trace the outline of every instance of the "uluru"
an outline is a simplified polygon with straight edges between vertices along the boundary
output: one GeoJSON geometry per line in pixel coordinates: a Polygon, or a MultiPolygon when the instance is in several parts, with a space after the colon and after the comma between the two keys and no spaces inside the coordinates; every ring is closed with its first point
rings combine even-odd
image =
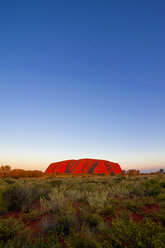
{"type": "Polygon", "coordinates": [[[48,173],[62,173],[79,174],[83,173],[98,174],[102,173],[109,174],[112,172],[116,173],[114,174],[119,174],[123,171],[118,163],[116,163],[104,160],[95,159],[91,159],[85,158],[87,159],[72,160],[68,160],[57,162],[51,163],[48,167],[45,172],[48,173]]]}

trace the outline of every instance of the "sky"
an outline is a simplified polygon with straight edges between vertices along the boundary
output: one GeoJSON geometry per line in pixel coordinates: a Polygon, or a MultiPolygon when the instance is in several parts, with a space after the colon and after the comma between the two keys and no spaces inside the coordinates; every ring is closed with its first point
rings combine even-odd
{"type": "Polygon", "coordinates": [[[51,162],[69,159],[92,158],[103,159],[119,163],[123,169],[136,169],[154,171],[165,167],[165,14],[165,0],[82,0],[47,0],[0,0],[0,165],[9,165],[13,168],[45,170],[51,162]]]}

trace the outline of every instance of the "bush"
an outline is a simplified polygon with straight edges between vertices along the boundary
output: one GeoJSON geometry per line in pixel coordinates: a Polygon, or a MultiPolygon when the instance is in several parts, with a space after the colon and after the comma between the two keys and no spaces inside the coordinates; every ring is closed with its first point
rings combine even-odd
{"type": "Polygon", "coordinates": [[[38,217],[41,215],[39,210],[33,210],[28,213],[23,213],[21,216],[22,219],[27,222],[32,222],[40,218],[38,217]]]}
{"type": "Polygon", "coordinates": [[[111,186],[109,190],[109,195],[112,197],[117,196],[115,197],[120,196],[120,197],[125,196],[125,197],[129,196],[129,195],[131,191],[130,188],[129,190],[126,184],[116,184],[112,186],[111,186]]]}
{"type": "Polygon", "coordinates": [[[150,181],[146,186],[146,193],[147,195],[156,197],[157,196],[161,193],[161,187],[159,181],[152,179],[150,181]]]}
{"type": "Polygon", "coordinates": [[[88,192],[86,191],[85,193],[87,202],[88,202],[90,206],[98,211],[103,208],[108,204],[109,204],[109,203],[111,199],[112,198],[108,197],[108,192],[106,191],[98,192],[100,191],[88,192]]]}
{"type": "Polygon", "coordinates": [[[156,200],[160,202],[165,201],[165,194],[159,194],[156,199],[158,199],[156,200]]]}
{"type": "Polygon", "coordinates": [[[96,248],[98,247],[95,241],[90,239],[91,238],[89,238],[85,236],[81,237],[83,236],[79,236],[77,235],[74,239],[72,243],[73,243],[73,246],[71,247],[78,248],[96,248]]]}
{"type": "Polygon", "coordinates": [[[104,208],[101,212],[102,215],[106,215],[110,216],[114,215],[114,211],[115,212],[113,207],[110,206],[109,208],[108,206],[104,208]]]}
{"type": "Polygon", "coordinates": [[[80,248],[101,248],[103,247],[97,246],[97,245],[96,241],[94,241],[89,229],[85,226],[83,225],[81,229],[81,234],[75,233],[73,236],[71,243],[69,247],[80,248]]]}
{"type": "Polygon", "coordinates": [[[138,224],[132,221],[133,220],[126,221],[119,217],[113,220],[112,219],[112,224],[111,228],[102,227],[101,231],[104,237],[109,240],[110,246],[108,247],[126,247],[130,248],[139,247],[163,248],[164,246],[165,238],[164,234],[164,230],[162,226],[157,224],[150,219],[147,218],[142,221],[141,225],[138,224]]]}
{"type": "Polygon", "coordinates": [[[97,227],[97,225],[98,225],[103,221],[102,217],[97,214],[93,213],[85,213],[83,217],[84,221],[90,226],[88,227],[97,227]]]}
{"type": "Polygon", "coordinates": [[[13,218],[10,218],[6,219],[1,219],[0,224],[0,242],[8,242],[6,241],[14,239],[17,235],[25,236],[24,235],[28,233],[26,233],[27,229],[25,229],[25,227],[23,223],[19,220],[11,219],[13,218]]]}
{"type": "Polygon", "coordinates": [[[13,211],[17,210],[21,208],[25,198],[26,197],[22,196],[22,193],[20,194],[22,188],[20,187],[22,186],[16,185],[11,185],[5,188],[5,189],[2,193],[2,201],[6,202],[9,211],[13,211]]]}
{"type": "Polygon", "coordinates": [[[62,192],[58,189],[57,188],[53,188],[51,192],[50,194],[49,192],[49,198],[48,200],[43,197],[40,198],[40,202],[42,211],[45,212],[59,212],[61,208],[67,204],[68,200],[64,196],[63,192],[62,192]]]}
{"type": "Polygon", "coordinates": [[[85,196],[84,192],[82,192],[76,189],[70,189],[71,190],[67,190],[65,193],[65,195],[70,201],[75,202],[79,201],[80,200],[84,200],[85,196]]]}
{"type": "Polygon", "coordinates": [[[53,187],[58,187],[62,184],[62,180],[52,180],[54,181],[50,181],[49,184],[53,187]]]}
{"type": "Polygon", "coordinates": [[[71,203],[68,202],[67,204],[63,206],[55,216],[55,229],[57,233],[61,234],[68,235],[73,232],[74,229],[76,224],[76,212],[71,203]]]}
{"type": "Polygon", "coordinates": [[[160,186],[163,188],[165,188],[165,181],[161,181],[163,182],[160,182],[160,186]]]}
{"type": "Polygon", "coordinates": [[[129,199],[125,200],[125,206],[130,210],[133,212],[137,213],[143,211],[141,210],[143,206],[144,208],[144,206],[143,202],[138,199],[129,199]]]}
{"type": "Polygon", "coordinates": [[[32,187],[32,185],[24,184],[25,185],[12,184],[5,188],[2,193],[2,201],[3,201],[7,204],[9,212],[10,211],[15,211],[20,209],[23,207],[28,213],[29,209],[29,204],[36,200],[36,196],[35,192],[36,187],[32,187]]]}
{"type": "Polygon", "coordinates": [[[14,184],[16,182],[10,178],[6,178],[2,180],[4,181],[3,182],[7,183],[8,184],[14,184]]]}

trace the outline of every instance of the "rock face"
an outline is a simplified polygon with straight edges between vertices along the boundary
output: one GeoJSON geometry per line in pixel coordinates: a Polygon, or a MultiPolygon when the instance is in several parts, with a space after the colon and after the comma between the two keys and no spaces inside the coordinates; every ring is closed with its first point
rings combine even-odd
{"type": "Polygon", "coordinates": [[[112,172],[114,172],[116,174],[120,174],[122,171],[120,165],[117,163],[112,162],[104,160],[92,159],[81,159],[77,160],[69,160],[58,162],[53,163],[49,165],[45,172],[48,173],[57,173],[55,172],[64,173],[71,173],[75,174],[86,173],[96,174],[103,173],[109,174],[112,172]]]}

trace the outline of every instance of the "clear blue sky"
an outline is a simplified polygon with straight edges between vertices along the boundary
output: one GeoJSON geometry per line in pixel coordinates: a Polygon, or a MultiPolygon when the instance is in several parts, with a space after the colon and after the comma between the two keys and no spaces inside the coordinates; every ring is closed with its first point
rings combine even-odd
{"type": "Polygon", "coordinates": [[[0,164],[10,164],[12,168],[39,169],[44,170],[50,162],[73,158],[99,158],[119,162],[124,169],[136,168],[153,170],[165,167],[165,13],[165,0],[159,0],[86,0],[82,1],[54,0],[7,0],[1,0],[0,5],[0,164]]]}

